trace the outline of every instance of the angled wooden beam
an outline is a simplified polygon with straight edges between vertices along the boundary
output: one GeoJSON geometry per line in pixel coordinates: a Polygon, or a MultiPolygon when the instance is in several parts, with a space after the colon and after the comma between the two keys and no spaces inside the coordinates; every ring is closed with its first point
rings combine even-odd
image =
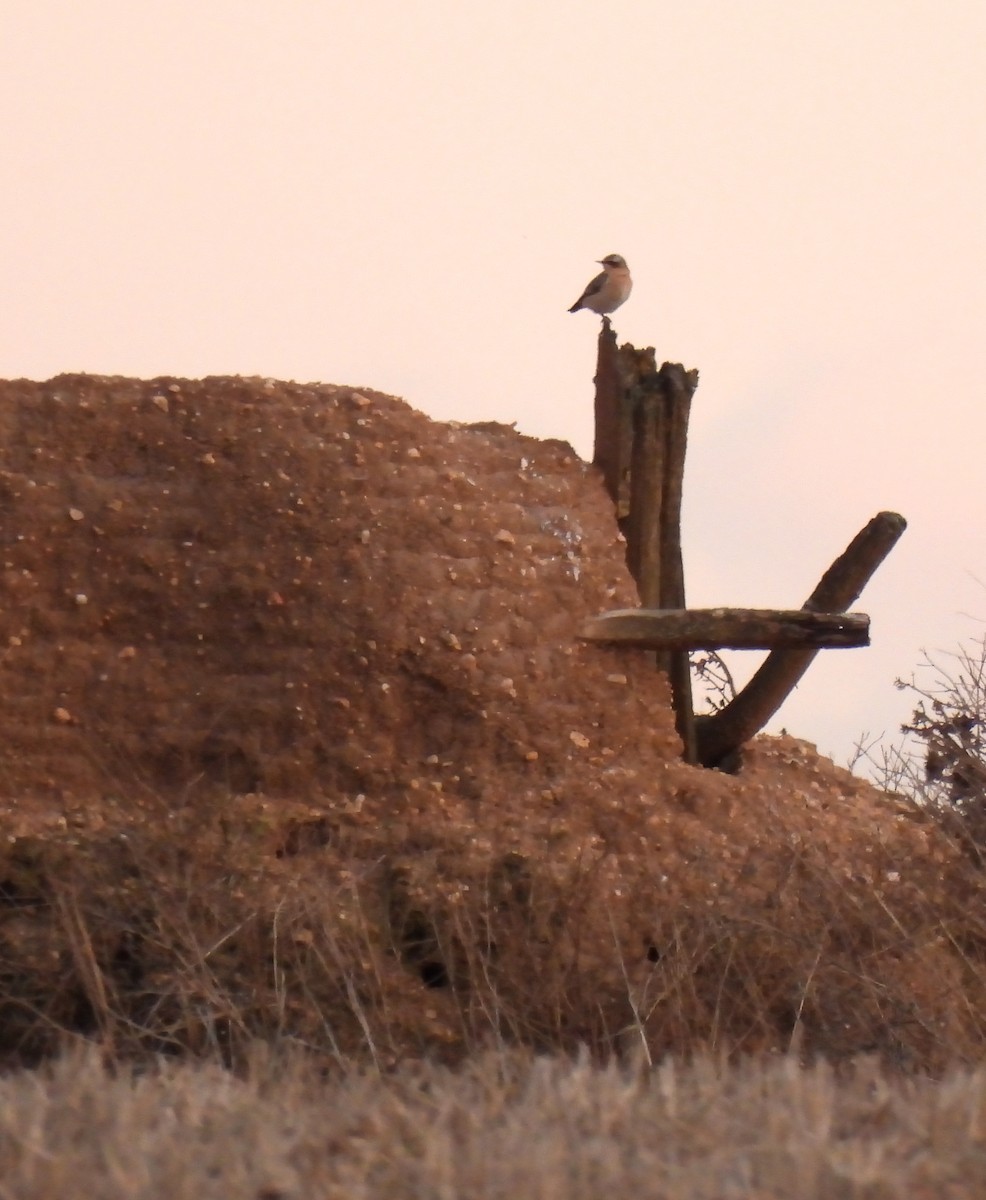
{"type": "Polygon", "coordinates": [[[714,609],[628,609],[605,613],[586,621],[578,635],[581,640],[663,651],[741,649],[771,650],[784,647],[815,648],[857,648],[869,645],[869,616],[859,613],[820,613],[804,610],[714,609]]]}
{"type": "MultiPolygon", "coordinates": [[[[787,648],[773,651],[738,695],[722,711],[698,719],[696,725],[699,762],[704,766],[719,767],[730,765],[740,747],[764,727],[800,680],[817,653],[817,648],[787,648]]],[[[842,613],[853,603],[906,529],[906,520],[898,513],[882,512],[873,517],[824,574],[816,588],[802,607],[810,612],[842,613]]]]}

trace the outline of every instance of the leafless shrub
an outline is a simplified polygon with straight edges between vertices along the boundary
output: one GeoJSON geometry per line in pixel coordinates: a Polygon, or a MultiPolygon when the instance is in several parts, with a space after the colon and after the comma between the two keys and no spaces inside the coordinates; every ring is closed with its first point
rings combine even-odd
{"type": "Polygon", "coordinates": [[[922,668],[908,679],[898,679],[894,685],[917,699],[911,719],[900,729],[905,739],[895,744],[860,741],[853,764],[866,763],[884,788],[905,796],[937,816],[948,831],[961,840],[967,851],[981,864],[986,850],[986,636],[950,654],[936,657],[926,654],[922,668]]]}

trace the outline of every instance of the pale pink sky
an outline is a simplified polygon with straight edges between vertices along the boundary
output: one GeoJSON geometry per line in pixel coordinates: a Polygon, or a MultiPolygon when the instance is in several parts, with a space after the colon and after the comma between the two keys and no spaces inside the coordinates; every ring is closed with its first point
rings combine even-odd
{"type": "Polygon", "coordinates": [[[892,731],[910,708],[891,682],[917,665],[922,648],[946,649],[982,632],[986,608],[986,354],[986,6],[977,0],[537,0],[372,0],[359,4],[315,0],[0,0],[0,156],[7,178],[0,214],[0,375],[44,378],[64,370],[149,375],[255,374],[371,386],[397,394],[436,418],[514,420],[528,434],[568,438],[583,455],[591,453],[591,387],[598,320],[566,311],[604,253],[623,253],[634,271],[635,293],[614,321],[620,337],[701,370],[686,479],[685,563],[691,605],[799,606],[832,558],[879,508],[901,510],[911,528],[857,605],[873,616],[873,649],[823,654],[776,721],[844,761],[860,732],[892,731]]]}

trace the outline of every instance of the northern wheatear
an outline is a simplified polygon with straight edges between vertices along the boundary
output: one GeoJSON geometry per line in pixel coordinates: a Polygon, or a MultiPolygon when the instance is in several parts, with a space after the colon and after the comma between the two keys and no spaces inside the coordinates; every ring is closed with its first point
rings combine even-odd
{"type": "Polygon", "coordinates": [[[598,260],[603,267],[603,271],[591,280],[578,300],[568,311],[575,312],[581,309],[588,309],[602,316],[611,313],[624,303],[629,296],[632,288],[632,281],[628,267],[623,257],[617,254],[609,254],[603,260],[598,260]]]}

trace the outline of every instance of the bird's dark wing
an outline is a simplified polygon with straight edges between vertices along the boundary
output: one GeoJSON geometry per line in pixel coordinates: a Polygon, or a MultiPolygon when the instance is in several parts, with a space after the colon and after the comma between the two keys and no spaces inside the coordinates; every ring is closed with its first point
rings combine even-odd
{"type": "Polygon", "coordinates": [[[568,311],[572,312],[576,311],[582,306],[583,302],[600,291],[606,281],[607,277],[606,272],[602,272],[591,280],[580,297],[576,302],[568,311]]]}

